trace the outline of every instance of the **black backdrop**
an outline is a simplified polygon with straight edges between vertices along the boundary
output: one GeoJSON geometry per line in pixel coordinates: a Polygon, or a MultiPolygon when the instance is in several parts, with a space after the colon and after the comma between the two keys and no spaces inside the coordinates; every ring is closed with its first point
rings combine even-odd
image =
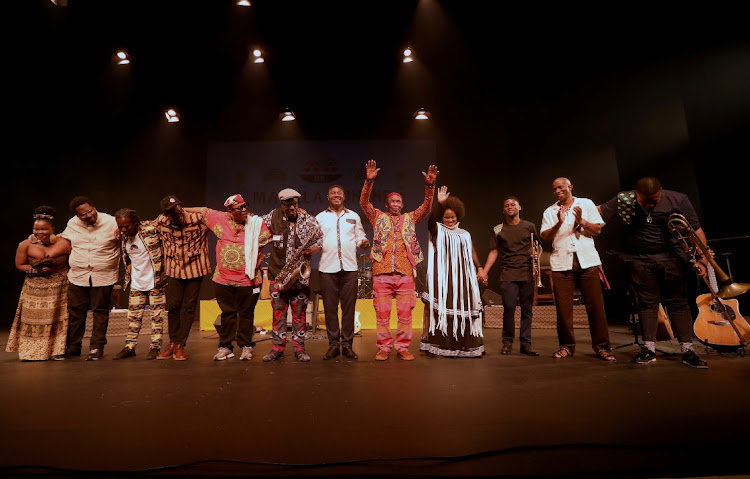
{"type": "MultiPolygon", "coordinates": [[[[494,7],[488,2],[445,1],[321,2],[255,0],[249,9],[227,1],[181,2],[70,0],[64,8],[46,0],[7,1],[3,31],[23,33],[3,43],[5,98],[2,159],[8,203],[6,232],[1,240],[4,324],[10,324],[23,278],[12,262],[17,243],[30,234],[32,210],[40,204],[50,204],[60,211],[59,230],[70,215],[66,203],[77,194],[88,195],[100,210],[111,213],[124,206],[136,208],[144,217],[155,217],[161,197],[174,193],[193,206],[207,203],[206,180],[212,145],[228,142],[425,140],[434,145],[434,160],[441,172],[439,181],[466,202],[468,214],[462,225],[473,232],[480,256],[486,256],[488,231],[499,221],[501,198],[509,193],[521,198],[523,217],[540,224],[542,210],[552,202],[550,183],[557,176],[569,176],[577,194],[601,203],[646,174],[660,177],[665,187],[690,194],[710,239],[746,236],[749,230],[742,214],[750,104],[750,40],[748,31],[722,11],[637,11],[634,6],[609,5],[610,11],[494,7]],[[127,48],[133,63],[123,69],[112,62],[116,48],[127,48]],[[249,47],[263,48],[267,62],[255,65],[247,61],[249,47]],[[417,62],[401,64],[400,51],[407,43],[415,49],[417,62]],[[283,125],[277,116],[285,108],[294,109],[299,121],[283,125]],[[170,106],[183,115],[180,124],[167,124],[163,113],[170,106]],[[433,113],[429,122],[415,122],[410,115],[421,106],[433,113]]],[[[736,280],[750,282],[747,239],[716,243],[729,251],[736,280]]],[[[597,242],[614,286],[620,287],[620,268],[605,252],[618,246],[617,228],[612,224],[597,242]]],[[[364,151],[352,160],[364,164],[370,155],[364,151]]],[[[414,176],[428,165],[414,165],[414,176]]]]}

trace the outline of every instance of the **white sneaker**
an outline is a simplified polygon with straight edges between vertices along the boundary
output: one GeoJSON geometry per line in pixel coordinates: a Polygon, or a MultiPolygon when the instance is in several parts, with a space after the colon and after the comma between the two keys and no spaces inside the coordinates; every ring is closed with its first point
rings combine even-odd
{"type": "Polygon", "coordinates": [[[234,356],[234,353],[229,348],[223,347],[219,347],[216,354],[213,358],[216,361],[220,361],[235,357],[234,356]]]}
{"type": "Polygon", "coordinates": [[[240,359],[241,360],[251,360],[253,356],[253,347],[248,346],[242,348],[242,353],[240,359]]]}

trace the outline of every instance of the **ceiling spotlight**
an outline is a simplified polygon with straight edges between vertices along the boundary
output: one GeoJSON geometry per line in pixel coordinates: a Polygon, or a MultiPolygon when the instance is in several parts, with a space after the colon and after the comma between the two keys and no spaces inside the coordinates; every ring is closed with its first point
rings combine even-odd
{"type": "Polygon", "coordinates": [[[259,49],[254,49],[252,53],[253,64],[254,63],[263,63],[264,59],[262,55],[262,51],[259,49]]]}
{"type": "Polygon", "coordinates": [[[176,111],[174,109],[170,109],[164,112],[168,122],[179,122],[180,118],[176,111]]]}
{"type": "Polygon", "coordinates": [[[419,108],[414,114],[414,118],[417,120],[425,120],[430,118],[431,114],[423,108],[419,108]]]}
{"type": "Polygon", "coordinates": [[[238,0],[236,4],[239,6],[243,6],[247,7],[251,6],[251,2],[248,0],[238,0]]]}
{"type": "Polygon", "coordinates": [[[281,121],[295,121],[296,117],[294,113],[293,113],[291,109],[287,108],[283,113],[281,119],[281,121]]]}
{"type": "Polygon", "coordinates": [[[131,63],[128,55],[125,51],[121,50],[115,53],[117,63],[121,65],[127,64],[131,63]]]}
{"type": "Polygon", "coordinates": [[[405,63],[412,62],[414,59],[413,54],[414,56],[414,51],[412,47],[407,47],[403,52],[403,62],[405,63]]]}

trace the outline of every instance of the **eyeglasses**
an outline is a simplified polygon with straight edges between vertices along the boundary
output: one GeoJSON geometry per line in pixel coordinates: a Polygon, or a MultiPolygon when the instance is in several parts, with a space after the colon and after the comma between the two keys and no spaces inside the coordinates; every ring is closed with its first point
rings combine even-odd
{"type": "Polygon", "coordinates": [[[233,210],[247,211],[248,209],[248,208],[246,204],[243,204],[234,208],[231,209],[233,210]]]}
{"type": "Polygon", "coordinates": [[[93,209],[88,210],[77,215],[77,216],[82,217],[87,217],[92,215],[95,214],[96,210],[92,208],[93,209]]]}

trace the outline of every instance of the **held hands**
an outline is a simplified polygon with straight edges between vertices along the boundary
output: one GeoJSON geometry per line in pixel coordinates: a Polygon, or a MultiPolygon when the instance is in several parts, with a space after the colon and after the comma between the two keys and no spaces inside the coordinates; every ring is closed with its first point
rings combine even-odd
{"type": "Polygon", "coordinates": [[[421,173],[424,175],[426,184],[430,185],[434,185],[439,172],[436,166],[434,165],[430,165],[427,173],[423,172],[421,173]]]}
{"type": "Polygon", "coordinates": [[[485,285],[488,285],[488,275],[486,271],[485,271],[483,267],[478,267],[477,272],[477,279],[485,285]]]}
{"type": "Polygon", "coordinates": [[[446,186],[440,186],[442,187],[438,188],[437,197],[438,203],[443,204],[451,194],[448,191],[446,186]]]}
{"type": "Polygon", "coordinates": [[[376,161],[372,159],[366,163],[366,176],[367,180],[373,180],[377,177],[378,173],[380,170],[380,168],[377,168],[376,161]]]}
{"type": "Polygon", "coordinates": [[[362,249],[366,249],[370,248],[370,244],[368,239],[364,239],[358,244],[358,248],[362,249]]]}

